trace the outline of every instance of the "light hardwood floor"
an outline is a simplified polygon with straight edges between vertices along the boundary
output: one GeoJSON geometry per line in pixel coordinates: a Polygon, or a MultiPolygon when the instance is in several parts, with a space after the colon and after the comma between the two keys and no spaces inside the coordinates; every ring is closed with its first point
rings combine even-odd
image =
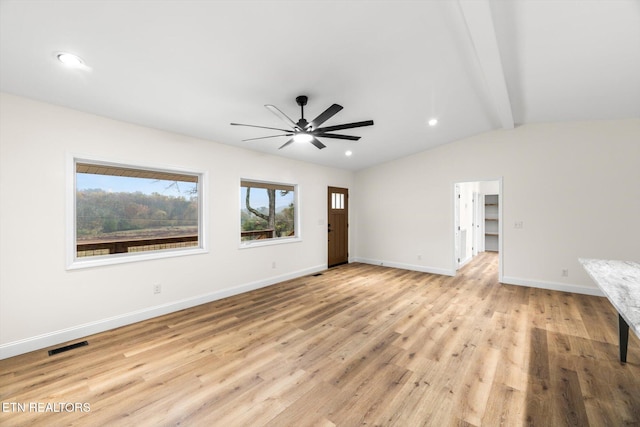
{"type": "Polygon", "coordinates": [[[158,426],[163,425],[211,426],[349,426],[368,425],[391,426],[609,426],[640,425],[640,346],[638,338],[630,335],[628,364],[618,363],[617,314],[605,298],[498,284],[496,254],[484,253],[461,270],[455,278],[362,264],[350,264],[325,271],[322,275],[305,277],[85,338],[90,345],[50,357],[43,350],[0,361],[0,399],[3,403],[2,425],[158,426]],[[34,412],[6,411],[9,403],[89,402],[90,412],[34,412]]]}

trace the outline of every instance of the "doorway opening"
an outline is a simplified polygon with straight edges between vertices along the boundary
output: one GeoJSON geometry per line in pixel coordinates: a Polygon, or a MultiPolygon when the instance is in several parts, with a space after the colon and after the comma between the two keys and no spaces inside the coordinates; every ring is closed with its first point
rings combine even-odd
{"type": "Polygon", "coordinates": [[[454,228],[453,232],[454,244],[453,264],[455,272],[468,263],[477,255],[486,252],[496,252],[498,257],[498,279],[502,281],[503,249],[502,240],[503,234],[502,207],[502,178],[490,180],[484,180],[454,183],[453,189],[454,201],[454,228]]]}

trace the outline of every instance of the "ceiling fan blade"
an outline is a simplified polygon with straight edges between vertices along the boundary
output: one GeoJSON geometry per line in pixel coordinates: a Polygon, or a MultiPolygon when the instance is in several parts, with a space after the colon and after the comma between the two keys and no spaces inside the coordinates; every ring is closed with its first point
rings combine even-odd
{"type": "Polygon", "coordinates": [[[358,136],[345,135],[339,134],[330,134],[324,133],[320,134],[314,133],[316,137],[329,138],[340,139],[356,141],[360,139],[362,138],[358,136]]]}
{"type": "Polygon", "coordinates": [[[315,129],[327,120],[344,108],[337,104],[333,104],[317,117],[313,120],[307,125],[307,129],[315,129]]]}
{"type": "Polygon", "coordinates": [[[311,141],[310,142],[319,149],[322,149],[326,147],[323,143],[318,140],[317,138],[313,137],[311,141]]]}
{"type": "Polygon", "coordinates": [[[254,125],[245,124],[235,123],[230,123],[231,125],[238,126],[242,126],[259,128],[264,129],[276,130],[284,132],[289,132],[290,134],[291,130],[289,129],[284,129],[269,127],[254,125]]]}
{"type": "Polygon", "coordinates": [[[291,136],[292,134],[293,133],[288,133],[286,134],[276,135],[261,137],[251,138],[242,140],[244,143],[244,141],[248,141],[264,139],[279,137],[286,136],[291,136]]]}
{"type": "Polygon", "coordinates": [[[284,113],[276,107],[272,105],[268,104],[264,106],[268,109],[282,120],[295,129],[300,129],[296,123],[284,113]]]}
{"type": "Polygon", "coordinates": [[[340,125],[331,126],[322,128],[315,129],[315,133],[323,133],[332,131],[337,130],[349,129],[359,127],[369,126],[374,124],[373,120],[368,120],[366,121],[356,122],[340,125]]]}
{"type": "Polygon", "coordinates": [[[281,149],[289,145],[294,142],[294,139],[292,138],[290,139],[286,142],[286,143],[279,147],[279,149],[281,149]]]}

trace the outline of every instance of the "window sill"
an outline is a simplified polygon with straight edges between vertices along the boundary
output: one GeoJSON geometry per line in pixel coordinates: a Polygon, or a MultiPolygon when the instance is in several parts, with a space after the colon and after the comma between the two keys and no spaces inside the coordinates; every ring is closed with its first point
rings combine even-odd
{"type": "Polygon", "coordinates": [[[254,241],[241,242],[238,249],[246,249],[255,247],[259,247],[275,245],[293,243],[301,242],[302,241],[301,237],[286,237],[282,238],[276,239],[252,240],[254,241]]]}
{"type": "Polygon", "coordinates": [[[201,248],[186,248],[178,250],[172,249],[161,251],[155,251],[143,253],[128,253],[111,255],[95,256],[76,258],[67,264],[67,270],[74,270],[127,263],[144,261],[158,259],[163,259],[184,256],[208,253],[208,250],[201,248]]]}

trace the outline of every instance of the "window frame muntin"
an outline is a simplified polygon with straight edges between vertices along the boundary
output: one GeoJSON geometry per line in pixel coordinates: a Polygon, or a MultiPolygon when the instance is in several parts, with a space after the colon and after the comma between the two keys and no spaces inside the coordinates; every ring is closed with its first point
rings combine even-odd
{"type": "Polygon", "coordinates": [[[65,217],[66,221],[65,233],[66,239],[66,270],[72,270],[167,258],[208,253],[207,231],[208,227],[208,203],[206,195],[208,180],[208,172],[180,166],[154,164],[127,160],[117,160],[100,157],[67,153],[66,207],[65,217]],[[76,163],[90,164],[94,165],[155,172],[194,176],[198,177],[198,247],[178,248],[93,256],[85,257],[77,257],[76,202],[76,163]]]}
{"type": "Polygon", "coordinates": [[[254,247],[258,247],[301,242],[302,240],[302,235],[300,214],[301,210],[300,185],[287,182],[279,182],[271,180],[245,178],[241,178],[238,190],[238,195],[240,202],[241,210],[244,205],[244,201],[242,197],[242,184],[246,182],[285,187],[292,187],[294,192],[294,227],[295,235],[290,237],[286,237],[241,241],[242,226],[241,215],[238,216],[239,242],[239,249],[245,249],[254,247]]]}

